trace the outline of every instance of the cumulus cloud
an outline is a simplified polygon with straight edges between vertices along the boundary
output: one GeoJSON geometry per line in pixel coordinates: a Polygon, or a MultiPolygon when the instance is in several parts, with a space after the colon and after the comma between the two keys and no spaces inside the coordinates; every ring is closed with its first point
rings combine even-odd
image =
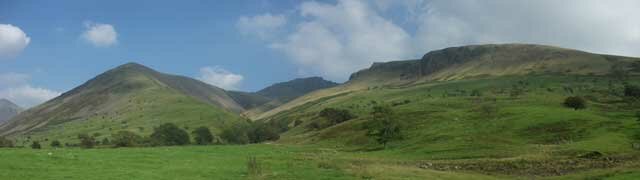
{"type": "Polygon", "coordinates": [[[25,47],[27,47],[30,42],[30,37],[27,36],[25,32],[24,32],[18,27],[14,26],[10,24],[0,24],[0,59],[13,57],[17,55],[22,52],[25,47]]]}
{"type": "Polygon", "coordinates": [[[89,22],[85,22],[85,27],[86,29],[82,36],[83,39],[97,47],[108,47],[116,44],[118,40],[117,39],[118,35],[113,25],[89,22]]]}
{"type": "Polygon", "coordinates": [[[269,13],[250,17],[244,16],[239,18],[236,24],[236,26],[242,34],[249,35],[253,35],[259,38],[264,39],[269,39],[274,37],[279,29],[286,24],[286,19],[284,15],[273,15],[269,13]]]}
{"type": "Polygon", "coordinates": [[[334,4],[329,4],[314,2],[302,3],[299,14],[308,19],[301,22],[296,26],[295,30],[281,41],[273,43],[271,47],[285,53],[295,63],[306,69],[329,78],[342,80],[354,71],[368,66],[371,62],[388,60],[409,58],[412,51],[410,34],[389,20],[382,17],[366,3],[362,1],[344,0],[334,4]]]}
{"type": "Polygon", "coordinates": [[[339,0],[334,3],[325,3],[313,1],[302,2],[296,12],[302,17],[290,23],[289,32],[267,41],[267,46],[285,54],[292,62],[299,65],[301,71],[322,75],[334,80],[345,80],[350,73],[369,66],[372,62],[419,58],[429,51],[454,46],[494,43],[531,43],[552,45],[601,53],[634,56],[640,56],[640,23],[636,20],[640,19],[640,1],[630,0],[622,0],[613,2],[594,0],[542,0],[532,1],[524,0],[502,1],[469,0],[465,1],[433,0],[408,0],[404,1],[384,0],[365,1],[361,0],[339,0]]]}
{"type": "Polygon", "coordinates": [[[216,66],[214,67],[204,67],[200,69],[200,76],[197,78],[202,81],[211,85],[219,87],[228,90],[237,90],[240,84],[244,78],[243,75],[235,74],[220,67],[216,66]]]}
{"type": "Polygon", "coordinates": [[[34,106],[44,102],[60,95],[60,93],[55,91],[39,87],[35,87],[29,83],[30,76],[25,74],[15,73],[4,73],[0,75],[0,98],[8,99],[13,102],[21,106],[26,108],[34,106]]]}
{"type": "Polygon", "coordinates": [[[637,20],[640,16],[640,12],[636,10],[640,5],[640,1],[626,0],[612,2],[592,0],[572,0],[560,1],[550,0],[528,1],[523,0],[513,1],[486,1],[473,0],[469,1],[424,1],[423,8],[416,23],[419,27],[416,33],[417,44],[428,50],[467,44],[496,43],[507,43],[511,42],[547,44],[580,49],[595,52],[638,56],[640,43],[640,24],[637,20]]]}

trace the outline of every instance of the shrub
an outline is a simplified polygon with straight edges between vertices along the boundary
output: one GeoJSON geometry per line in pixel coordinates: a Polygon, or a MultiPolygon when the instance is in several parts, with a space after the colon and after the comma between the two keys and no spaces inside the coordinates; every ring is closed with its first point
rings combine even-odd
{"type": "Polygon", "coordinates": [[[280,137],[279,135],[274,128],[266,124],[255,124],[253,128],[248,132],[248,136],[251,143],[258,143],[266,141],[274,141],[279,139],[280,137]]]}
{"type": "Polygon", "coordinates": [[[41,146],[39,142],[37,141],[33,141],[31,145],[31,148],[34,149],[41,149],[41,146]]]}
{"type": "Polygon", "coordinates": [[[634,85],[626,84],[624,88],[624,95],[628,97],[635,98],[640,98],[640,87],[634,85]]]}
{"type": "Polygon", "coordinates": [[[375,138],[378,143],[382,144],[385,149],[388,143],[392,141],[397,140],[402,138],[401,127],[401,123],[393,117],[393,110],[386,106],[374,106],[372,114],[373,118],[366,127],[367,129],[367,135],[371,137],[375,138]]]}
{"type": "Polygon", "coordinates": [[[258,161],[256,157],[252,156],[248,158],[247,165],[247,171],[248,175],[252,177],[261,176],[262,174],[262,168],[258,161]]]}
{"type": "Polygon", "coordinates": [[[227,143],[236,144],[244,144],[249,143],[249,139],[247,133],[246,127],[242,125],[234,125],[229,128],[226,129],[221,133],[221,137],[226,140],[227,143]]]}
{"type": "Polygon", "coordinates": [[[211,144],[213,141],[214,137],[211,132],[209,128],[202,126],[204,127],[199,127],[195,129],[192,133],[194,135],[194,139],[196,144],[201,145],[211,144]]]}
{"type": "Polygon", "coordinates": [[[108,145],[111,144],[110,140],[109,139],[105,137],[105,139],[104,137],[101,143],[104,145],[108,145]]]}
{"type": "Polygon", "coordinates": [[[351,111],[346,110],[331,108],[326,108],[321,111],[320,111],[319,115],[329,120],[333,125],[338,124],[351,119],[355,118],[356,117],[349,112],[351,111]]]}
{"type": "MultiPolygon", "coordinates": [[[[120,131],[116,133],[111,135],[112,139],[112,143],[114,147],[131,147],[140,146],[142,143],[142,137],[132,132],[128,131],[120,131]]],[[[107,138],[107,144],[109,143],[107,138]]],[[[103,139],[103,144],[105,144],[103,139]]]]}
{"type": "Polygon", "coordinates": [[[61,141],[55,140],[53,140],[50,144],[51,147],[58,148],[62,146],[63,145],[59,142],[61,141]]]}
{"type": "Polygon", "coordinates": [[[0,136],[0,148],[3,148],[14,147],[14,145],[13,141],[10,140],[4,137],[0,136]]]}
{"type": "Polygon", "coordinates": [[[80,146],[84,148],[93,148],[96,144],[95,138],[91,136],[87,135],[89,134],[83,133],[85,134],[79,134],[78,137],[80,140],[80,146]]]}
{"type": "Polygon", "coordinates": [[[184,145],[189,144],[190,139],[189,135],[185,130],[181,129],[176,125],[172,123],[166,123],[154,128],[154,132],[150,135],[153,145],[169,146],[180,145],[184,145]]]}
{"type": "Polygon", "coordinates": [[[573,110],[585,109],[586,107],[586,101],[581,97],[577,96],[573,96],[571,97],[567,97],[564,102],[564,105],[567,107],[575,109],[573,110]]]}
{"type": "Polygon", "coordinates": [[[476,89],[472,90],[472,91],[470,95],[471,96],[482,96],[482,94],[480,90],[476,89]]]}

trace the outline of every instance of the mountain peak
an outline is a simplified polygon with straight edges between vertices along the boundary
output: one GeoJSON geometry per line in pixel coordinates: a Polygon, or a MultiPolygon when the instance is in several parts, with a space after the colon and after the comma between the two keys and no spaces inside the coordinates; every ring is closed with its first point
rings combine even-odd
{"type": "Polygon", "coordinates": [[[20,107],[14,103],[13,102],[9,100],[4,98],[0,98],[0,106],[5,106],[20,107]]]}

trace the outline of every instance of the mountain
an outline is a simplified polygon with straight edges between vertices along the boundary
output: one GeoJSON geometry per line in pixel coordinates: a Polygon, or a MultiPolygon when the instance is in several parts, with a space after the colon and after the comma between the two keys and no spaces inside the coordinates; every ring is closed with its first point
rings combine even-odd
{"type": "Polygon", "coordinates": [[[224,90],[187,77],[165,74],[136,63],[127,63],[101,74],[81,85],[47,102],[23,112],[5,124],[0,125],[0,135],[15,135],[27,133],[34,136],[45,136],[49,138],[67,138],[75,136],[79,133],[98,133],[107,135],[117,130],[130,130],[144,134],[148,134],[153,127],[165,122],[172,122],[185,127],[205,125],[210,127],[217,131],[224,127],[243,122],[238,114],[244,110],[224,90]]]}
{"type": "Polygon", "coordinates": [[[307,94],[271,110],[254,115],[256,119],[266,118],[273,115],[321,98],[383,86],[412,86],[418,84],[432,82],[444,82],[454,80],[508,76],[517,76],[539,74],[572,75],[604,75],[611,74],[618,70],[629,71],[632,62],[637,62],[638,58],[596,54],[575,50],[544,45],[524,44],[489,44],[487,45],[475,45],[447,48],[426,53],[421,59],[373,63],[371,67],[359,71],[352,74],[349,80],[342,85],[307,94]]]}
{"type": "Polygon", "coordinates": [[[6,99],[0,99],[0,124],[1,124],[15,116],[22,111],[22,108],[10,101],[6,99]]]}
{"type": "Polygon", "coordinates": [[[626,67],[636,58],[596,54],[575,50],[543,45],[521,44],[491,44],[487,45],[475,45],[447,48],[426,53],[420,60],[399,61],[380,63],[375,63],[369,68],[352,74],[349,81],[362,81],[383,80],[388,82],[393,81],[443,81],[479,77],[536,74],[553,74],[584,75],[591,74],[600,75],[609,74],[615,67],[626,67]]]}
{"type": "MultiPolygon", "coordinates": [[[[282,132],[278,144],[309,144],[334,148],[347,152],[372,153],[377,157],[388,157],[407,160],[428,159],[429,164],[439,162],[448,167],[458,166],[462,169],[478,172],[500,172],[512,175],[525,176],[547,173],[558,175],[581,172],[592,169],[613,169],[633,167],[625,164],[638,162],[638,143],[640,139],[640,127],[635,114],[640,107],[634,98],[622,93],[630,85],[640,86],[640,58],[603,55],[547,46],[507,44],[457,47],[429,52],[421,60],[398,61],[376,64],[369,68],[354,74],[349,82],[338,86],[309,93],[263,114],[259,120],[275,126],[282,132]],[[386,145],[386,150],[370,133],[376,118],[372,113],[373,108],[381,105],[391,108],[385,116],[375,115],[399,122],[393,126],[395,132],[401,132],[402,138],[395,139],[386,145]],[[565,105],[565,99],[576,96],[584,98],[585,108],[576,110],[565,105]],[[607,166],[593,166],[590,162],[612,158],[620,161],[607,166]],[[326,111],[329,107],[341,111],[326,111]],[[341,114],[326,115],[332,112],[341,114]],[[353,115],[345,116],[346,112],[353,115]]],[[[425,169],[443,170],[438,168],[428,168],[438,165],[426,165],[425,169]]]]}
{"type": "Polygon", "coordinates": [[[270,110],[301,96],[314,91],[334,87],[340,84],[332,82],[319,77],[310,77],[306,78],[300,78],[285,82],[277,83],[253,93],[233,91],[230,94],[234,100],[248,110],[244,114],[250,117],[255,114],[270,110]]]}

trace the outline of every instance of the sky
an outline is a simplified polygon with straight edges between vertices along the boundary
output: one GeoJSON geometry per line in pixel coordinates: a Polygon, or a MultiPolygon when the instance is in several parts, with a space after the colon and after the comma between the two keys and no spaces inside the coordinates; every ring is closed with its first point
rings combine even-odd
{"type": "Polygon", "coordinates": [[[231,90],[255,91],[275,83],[302,77],[318,76],[337,82],[345,82],[351,73],[368,67],[374,62],[420,58],[429,51],[454,46],[495,43],[530,43],[551,45],[593,52],[629,56],[640,56],[640,0],[613,0],[609,1],[591,0],[462,0],[458,1],[442,0],[232,0],[207,1],[201,0],[167,1],[146,0],[134,1],[115,0],[107,1],[64,1],[0,0],[0,98],[6,98],[24,107],[31,107],[50,99],[79,85],[107,70],[128,62],[136,62],[166,73],[188,76],[216,86],[231,90]]]}

